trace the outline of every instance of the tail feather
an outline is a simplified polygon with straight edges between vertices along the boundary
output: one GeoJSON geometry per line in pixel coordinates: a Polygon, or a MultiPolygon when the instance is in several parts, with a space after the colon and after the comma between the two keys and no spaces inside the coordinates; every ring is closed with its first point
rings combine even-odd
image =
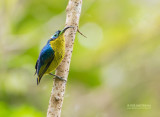
{"type": "Polygon", "coordinates": [[[41,78],[39,77],[37,77],[37,86],[40,82],[41,78]]]}

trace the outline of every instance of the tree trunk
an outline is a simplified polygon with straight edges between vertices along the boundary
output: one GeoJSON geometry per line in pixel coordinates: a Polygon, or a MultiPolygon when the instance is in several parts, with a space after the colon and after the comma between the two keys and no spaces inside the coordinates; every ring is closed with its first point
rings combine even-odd
{"type": "MultiPolygon", "coordinates": [[[[79,25],[79,20],[81,12],[82,0],[69,0],[68,7],[67,5],[66,12],[66,27],[68,26],[72,26],[76,27],[74,29],[72,28],[68,29],[65,33],[65,42],[66,40],[65,49],[65,56],[61,63],[57,69],[56,71],[56,75],[61,77],[65,79],[67,82],[68,73],[69,75],[69,70],[71,59],[73,48],[75,37],[77,31],[78,23],[79,25]]],[[[58,79],[55,79],[53,85],[53,87],[51,93],[49,104],[48,108],[47,117],[60,117],[61,113],[62,106],[64,97],[66,82],[62,81],[58,79]]]]}

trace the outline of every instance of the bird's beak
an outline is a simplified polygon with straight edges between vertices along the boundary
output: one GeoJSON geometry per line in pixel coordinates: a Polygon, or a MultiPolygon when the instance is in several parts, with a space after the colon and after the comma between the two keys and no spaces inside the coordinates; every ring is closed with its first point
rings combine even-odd
{"type": "Polygon", "coordinates": [[[61,34],[65,32],[66,30],[70,28],[75,28],[73,26],[69,26],[65,28],[61,31],[61,34]]]}

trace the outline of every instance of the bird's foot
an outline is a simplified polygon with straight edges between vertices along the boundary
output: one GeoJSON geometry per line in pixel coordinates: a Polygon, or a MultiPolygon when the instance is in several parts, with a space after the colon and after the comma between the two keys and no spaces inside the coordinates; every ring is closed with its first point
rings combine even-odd
{"type": "Polygon", "coordinates": [[[61,77],[51,73],[48,73],[53,76],[54,76],[53,79],[58,78],[58,79],[66,82],[66,80],[61,77]]]}

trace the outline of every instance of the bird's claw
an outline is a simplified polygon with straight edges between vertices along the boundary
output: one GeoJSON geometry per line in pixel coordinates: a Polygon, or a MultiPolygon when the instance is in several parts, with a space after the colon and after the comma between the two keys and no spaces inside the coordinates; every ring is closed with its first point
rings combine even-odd
{"type": "Polygon", "coordinates": [[[67,81],[63,78],[54,74],[50,73],[50,75],[54,76],[53,79],[58,78],[58,79],[66,82],[67,81]]]}
{"type": "Polygon", "coordinates": [[[61,77],[60,77],[56,75],[52,78],[54,79],[58,78],[58,79],[66,82],[66,80],[61,77]]]}

